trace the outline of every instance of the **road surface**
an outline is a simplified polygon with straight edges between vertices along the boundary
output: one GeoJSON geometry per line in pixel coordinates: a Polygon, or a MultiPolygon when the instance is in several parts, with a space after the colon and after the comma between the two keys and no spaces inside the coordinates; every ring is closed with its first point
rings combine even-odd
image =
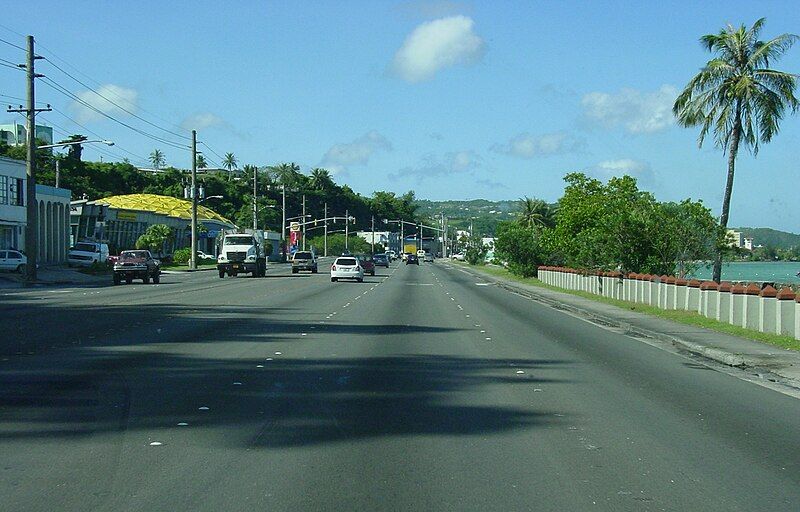
{"type": "Polygon", "coordinates": [[[24,511],[453,510],[607,510],[800,511],[800,400],[509,293],[444,262],[417,266],[393,265],[361,283],[330,283],[327,273],[290,275],[288,266],[272,266],[268,278],[218,278],[214,272],[165,275],[160,284],[0,291],[2,331],[0,349],[0,510],[24,511]]]}

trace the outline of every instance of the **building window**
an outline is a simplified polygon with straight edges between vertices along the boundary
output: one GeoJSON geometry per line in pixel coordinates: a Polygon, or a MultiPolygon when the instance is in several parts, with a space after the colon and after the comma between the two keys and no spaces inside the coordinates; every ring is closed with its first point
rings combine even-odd
{"type": "Polygon", "coordinates": [[[11,177],[10,180],[10,185],[7,187],[9,199],[9,204],[16,206],[24,206],[24,180],[20,178],[15,178],[11,177]]]}
{"type": "Polygon", "coordinates": [[[0,175],[0,205],[4,204],[8,204],[9,194],[9,188],[8,177],[0,175]]]}

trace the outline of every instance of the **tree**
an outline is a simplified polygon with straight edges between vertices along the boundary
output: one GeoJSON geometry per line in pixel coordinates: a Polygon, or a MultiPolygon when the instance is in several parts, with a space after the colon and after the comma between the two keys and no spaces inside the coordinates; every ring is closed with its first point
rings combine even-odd
{"type": "Polygon", "coordinates": [[[160,150],[156,149],[149,155],[149,161],[153,166],[154,169],[161,169],[165,164],[165,155],[160,150]]]}
{"type": "Polygon", "coordinates": [[[232,152],[227,152],[224,157],[222,163],[223,168],[228,169],[228,178],[230,182],[233,169],[238,169],[238,162],[236,158],[232,152]]]}
{"type": "Polygon", "coordinates": [[[204,169],[208,167],[208,166],[207,162],[205,158],[202,154],[198,154],[196,160],[196,167],[199,169],[204,169]]]}
{"type": "MultiPolygon", "coordinates": [[[[697,75],[692,78],[673,104],[673,112],[680,124],[686,127],[701,126],[697,144],[701,147],[709,131],[713,131],[716,145],[727,153],[728,170],[719,224],[723,229],[727,228],[736,159],[742,143],[756,156],[761,142],[767,144],[779,130],[779,123],[788,107],[793,112],[797,111],[798,101],[794,94],[797,76],[769,68],[770,62],[779,59],[797,40],[797,35],[783,34],[768,41],[760,41],[759,36],[766,19],[760,18],[749,30],[743,25],[738,28],[729,25],[716,34],[706,34],[699,40],[705,49],[716,54],[697,75]]],[[[712,280],[719,282],[721,277],[722,254],[718,251],[714,264],[712,280]]]]}
{"type": "Polygon", "coordinates": [[[504,221],[498,224],[495,241],[495,257],[507,262],[509,270],[513,273],[525,277],[536,276],[539,265],[543,264],[545,260],[540,242],[540,234],[537,230],[531,229],[519,222],[504,221]]]}
{"type": "MultiPolygon", "coordinates": [[[[73,144],[67,147],[68,151],[67,158],[76,161],[81,161],[82,153],[83,148],[81,144],[73,144]]],[[[59,144],[64,143],[82,142],[87,140],[87,136],[76,134],[72,135],[66,139],[59,142],[59,144]]]]}
{"type": "Polygon", "coordinates": [[[311,172],[310,182],[309,183],[312,189],[323,191],[331,190],[335,185],[335,184],[329,171],[325,169],[318,168],[314,168],[311,172]]]}
{"type": "Polygon", "coordinates": [[[519,200],[520,210],[520,221],[523,226],[530,228],[552,227],[554,225],[553,212],[551,208],[545,201],[537,199],[533,199],[526,196],[519,200]]]}
{"type": "Polygon", "coordinates": [[[148,249],[152,252],[156,252],[160,254],[164,252],[166,243],[172,239],[174,234],[171,228],[164,224],[155,224],[148,227],[144,234],[139,237],[136,242],[136,249],[148,249]]]}

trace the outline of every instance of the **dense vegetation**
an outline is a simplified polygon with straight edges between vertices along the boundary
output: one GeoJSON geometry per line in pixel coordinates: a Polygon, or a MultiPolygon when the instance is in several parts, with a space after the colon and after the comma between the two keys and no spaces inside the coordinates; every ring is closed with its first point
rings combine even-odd
{"type": "MultiPolygon", "coordinates": [[[[410,191],[399,196],[392,192],[377,191],[370,197],[361,196],[346,185],[337,185],[328,171],[315,168],[309,176],[301,173],[298,165],[287,163],[263,167],[244,165],[240,173],[234,173],[235,159],[229,172],[202,174],[198,175],[199,186],[203,187],[205,196],[223,196],[219,199],[209,199],[205,205],[242,227],[252,227],[253,175],[257,175],[258,226],[280,232],[282,199],[282,187],[286,188],[286,217],[290,218],[302,215],[303,195],[306,200],[306,213],[314,218],[322,218],[326,202],[329,216],[344,216],[347,211],[355,220],[350,230],[369,230],[374,215],[376,230],[389,229],[382,223],[382,219],[403,219],[413,222],[435,222],[418,213],[414,192],[410,191]]],[[[55,184],[55,159],[60,159],[60,186],[71,190],[73,198],[99,199],[113,195],[147,193],[184,197],[184,188],[189,185],[188,174],[184,171],[169,167],[157,174],[145,173],[126,162],[85,162],[80,159],[80,152],[71,151],[67,156],[55,156],[42,150],[38,156],[37,183],[51,185],[55,184]]],[[[25,148],[0,145],[0,155],[25,160],[25,148]]]]}
{"type": "Polygon", "coordinates": [[[627,176],[612,179],[606,184],[580,173],[571,173],[564,178],[567,184],[564,194],[555,207],[527,198],[521,200],[520,213],[516,220],[499,224],[495,245],[495,256],[507,262],[511,271],[524,276],[534,276],[539,265],[563,265],[577,268],[630,271],[658,274],[686,274],[696,266],[698,261],[712,258],[717,250],[724,246],[724,232],[708,209],[701,202],[688,200],[677,203],[656,201],[652,194],[639,190],[635,179],[627,176]]]}

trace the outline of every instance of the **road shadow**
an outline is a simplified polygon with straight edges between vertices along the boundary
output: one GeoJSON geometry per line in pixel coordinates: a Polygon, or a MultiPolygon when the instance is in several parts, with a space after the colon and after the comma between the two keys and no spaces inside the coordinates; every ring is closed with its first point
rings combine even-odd
{"type": "Polygon", "coordinates": [[[108,432],[165,432],[182,422],[209,430],[203,442],[241,448],[311,445],[385,436],[432,435],[486,436],[494,432],[543,427],[562,420],[555,412],[530,406],[511,407],[498,404],[493,389],[497,385],[530,389],[542,383],[564,384],[550,373],[573,363],[560,360],[511,360],[447,355],[414,355],[343,357],[335,355],[340,339],[377,341],[425,338],[434,346],[438,338],[461,330],[427,325],[302,322],[296,309],[238,305],[209,307],[165,305],[97,306],[37,303],[28,299],[0,345],[5,356],[0,367],[0,441],[87,437],[108,432]],[[300,342],[315,338],[319,353],[310,358],[292,357],[289,341],[300,342]]]}

